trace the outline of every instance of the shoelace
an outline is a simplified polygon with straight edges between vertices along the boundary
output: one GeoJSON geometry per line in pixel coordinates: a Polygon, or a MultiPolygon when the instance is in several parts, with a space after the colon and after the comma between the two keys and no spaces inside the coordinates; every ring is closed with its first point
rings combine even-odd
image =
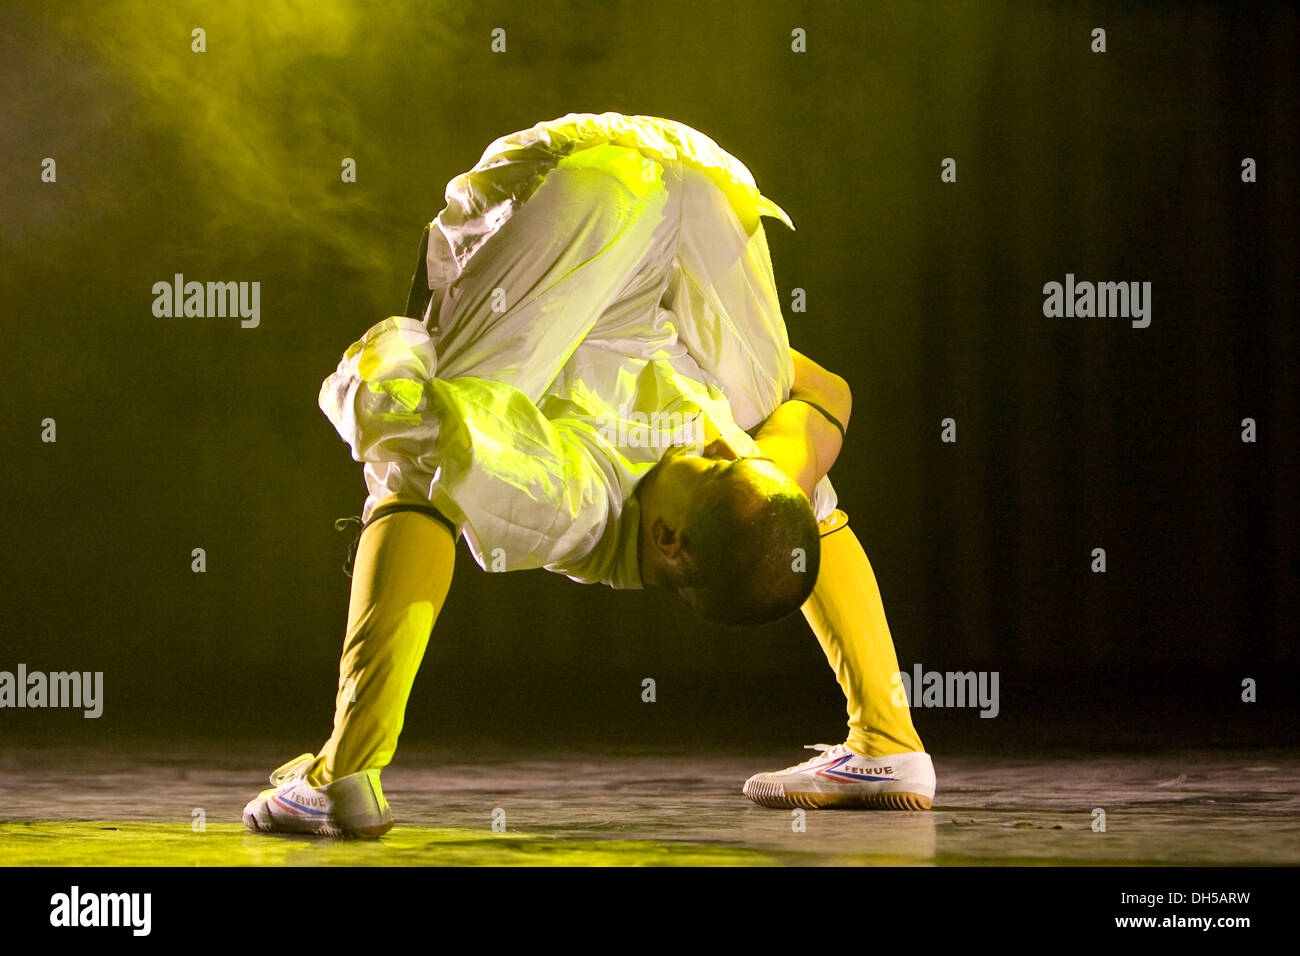
{"type": "Polygon", "coordinates": [[[299,756],[281,766],[271,773],[270,779],[272,784],[278,786],[296,777],[304,775],[311,762],[316,758],[314,754],[307,753],[299,756]]]}
{"type": "Polygon", "coordinates": [[[828,757],[835,757],[842,756],[851,752],[845,743],[833,745],[821,744],[805,745],[803,749],[819,750],[818,755],[798,764],[791,769],[798,769],[807,767],[828,757]]]}

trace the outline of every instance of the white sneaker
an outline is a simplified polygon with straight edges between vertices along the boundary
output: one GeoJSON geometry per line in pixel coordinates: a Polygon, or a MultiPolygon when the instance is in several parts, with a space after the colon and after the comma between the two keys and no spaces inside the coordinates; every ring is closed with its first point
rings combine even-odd
{"type": "Polygon", "coordinates": [[[930,810],[936,787],[936,780],[930,756],[923,752],[910,752],[878,757],[864,757],[856,754],[844,744],[833,745],[817,744],[804,747],[820,751],[818,756],[778,772],[755,774],[744,783],[743,793],[755,802],[768,807],[816,809],[855,807],[892,810],[930,810]]]}
{"type": "Polygon", "coordinates": [[[263,791],[246,805],[243,812],[243,822],[249,829],[261,832],[311,833],[324,836],[374,838],[385,834],[393,825],[390,808],[382,793],[379,770],[367,770],[345,776],[315,789],[303,779],[316,755],[303,754],[278,768],[269,776],[274,788],[263,791]]]}

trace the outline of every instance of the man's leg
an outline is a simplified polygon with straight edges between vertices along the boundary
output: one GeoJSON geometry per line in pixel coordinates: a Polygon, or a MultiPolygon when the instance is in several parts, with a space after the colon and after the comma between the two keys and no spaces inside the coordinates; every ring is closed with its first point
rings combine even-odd
{"type": "MultiPolygon", "coordinates": [[[[663,293],[663,306],[672,311],[680,342],[686,346],[691,361],[718,383],[726,394],[736,422],[743,430],[757,425],[788,396],[793,370],[786,327],[775,284],[766,233],[754,209],[736,205],[704,172],[683,168],[680,241],[675,253],[676,265],[663,293]]],[[[680,369],[690,375],[692,368],[679,361],[680,369]]]]}
{"type": "Polygon", "coordinates": [[[858,755],[875,757],[924,750],[906,704],[896,705],[894,679],[898,671],[897,657],[886,620],[883,604],[871,565],[844,512],[837,510],[822,523],[820,570],[813,592],[801,610],[817,637],[845,695],[849,719],[848,747],[858,755]]]}
{"type": "MultiPolygon", "coordinates": [[[[676,220],[666,214],[667,190],[661,178],[644,174],[650,161],[631,150],[607,147],[568,157],[548,173],[538,189],[470,259],[458,280],[438,299],[437,362],[439,378],[467,376],[508,382],[537,399],[581,340],[642,264],[659,256],[675,234],[676,220]]],[[[314,787],[359,771],[384,767],[391,760],[402,724],[405,704],[433,625],[450,585],[455,548],[452,534],[438,522],[419,513],[399,512],[369,524],[361,536],[355,563],[333,734],[312,763],[306,778],[314,787]]],[[[397,501],[428,504],[410,493],[380,497],[373,487],[367,515],[397,501]]],[[[384,479],[399,485],[404,469],[397,462],[398,475],[384,479]]]]}
{"type": "MultiPolygon", "coordinates": [[[[634,271],[665,239],[661,234],[676,221],[663,219],[667,193],[662,180],[642,175],[648,161],[631,150],[609,147],[567,158],[549,172],[527,201],[471,256],[459,278],[435,301],[437,373],[441,379],[465,376],[509,382],[536,400],[634,271]]],[[[355,563],[333,734],[311,766],[306,779],[315,786],[357,771],[385,766],[393,756],[409,691],[433,625],[450,584],[454,555],[453,535],[435,520],[417,513],[399,512],[379,519],[362,533],[355,563]]],[[[380,497],[372,487],[367,515],[393,502],[428,503],[410,495],[380,497]]],[[[400,485],[404,470],[400,461],[387,469],[402,473],[384,479],[400,485]]],[[[414,286],[407,305],[408,314],[421,307],[414,286]]],[[[411,488],[429,479],[423,474],[404,483],[411,488]]]]}
{"type": "Polygon", "coordinates": [[[812,746],[820,755],[781,771],[755,774],[744,784],[744,794],[764,806],[814,809],[836,807],[899,810],[930,810],[936,787],[933,764],[913,726],[906,703],[895,707],[893,679],[899,668],[872,569],[843,512],[838,510],[822,522],[820,571],[813,593],[802,609],[821,644],[848,702],[849,736],[845,744],[812,746]]]}
{"type": "MultiPolygon", "coordinates": [[[[392,759],[403,724],[405,706],[432,629],[448,593],[454,565],[455,540],[450,530],[436,519],[418,512],[402,511],[387,514],[367,526],[360,537],[353,572],[347,627],[340,667],[333,732],[308,770],[307,783],[316,787],[352,773],[385,767],[392,759]]],[[[383,500],[378,507],[406,501],[395,497],[383,500]]]]}
{"type": "Polygon", "coordinates": [[[659,165],[632,149],[603,145],[567,156],[546,173],[539,186],[472,255],[431,312],[429,322],[438,357],[438,377],[448,379],[464,376],[506,382],[537,402],[588,334],[610,310],[653,312],[660,290],[644,288],[636,281],[655,266],[670,261],[678,230],[678,212],[659,165]]]}
{"type": "MultiPolygon", "coordinates": [[[[392,816],[380,785],[380,771],[392,758],[403,723],[405,705],[432,628],[448,592],[454,561],[455,537],[437,518],[417,511],[382,513],[363,529],[357,547],[333,732],[319,755],[305,754],[279,767],[271,776],[272,788],[261,792],[243,808],[243,823],[254,831],[300,832],[334,836],[378,837],[392,827],[392,816]]],[[[381,504],[428,505],[391,496],[381,504]]]]}

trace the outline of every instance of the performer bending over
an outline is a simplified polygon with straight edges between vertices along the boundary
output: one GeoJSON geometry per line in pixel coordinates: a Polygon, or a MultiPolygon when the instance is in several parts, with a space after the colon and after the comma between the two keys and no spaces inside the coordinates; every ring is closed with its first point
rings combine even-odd
{"type": "Polygon", "coordinates": [[[403,316],[382,320],[350,347],[322,386],[318,402],[364,467],[368,490],[356,551],[333,732],[320,751],[285,763],[243,811],[250,829],[373,838],[394,825],[379,780],[395,751],[412,682],[451,582],[458,536],[485,571],[545,568],[584,583],[667,589],[706,620],[737,627],[769,623],[802,608],[848,701],[849,737],[800,765],[750,777],[742,792],[766,807],[928,809],[935,791],[935,775],[905,705],[893,704],[890,679],[899,670],[873,573],[826,476],[842,445],[852,403],[846,381],[790,348],[760,216],[790,217],[758,191],[747,168],[698,131],[665,118],[576,113],[494,141],[474,168],[450,182],[446,207],[425,231],[421,272],[403,316]]]}

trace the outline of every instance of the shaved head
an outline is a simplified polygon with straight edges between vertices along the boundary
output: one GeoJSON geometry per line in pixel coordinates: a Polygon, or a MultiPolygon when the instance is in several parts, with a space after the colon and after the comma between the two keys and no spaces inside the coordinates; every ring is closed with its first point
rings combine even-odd
{"type": "Polygon", "coordinates": [[[740,627],[767,624],[788,616],[804,604],[816,583],[820,554],[818,526],[809,501],[799,489],[751,475],[752,469],[732,465],[722,479],[702,490],[681,531],[683,557],[672,582],[677,594],[705,620],[727,626],[740,627]]]}

